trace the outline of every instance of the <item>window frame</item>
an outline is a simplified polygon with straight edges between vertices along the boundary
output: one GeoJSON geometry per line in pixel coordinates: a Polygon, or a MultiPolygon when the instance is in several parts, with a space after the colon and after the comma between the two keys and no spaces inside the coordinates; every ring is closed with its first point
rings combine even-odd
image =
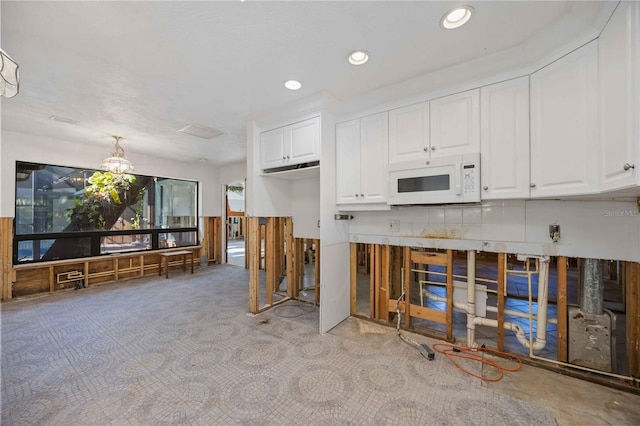
{"type": "MultiPolygon", "coordinates": [[[[158,227],[143,229],[76,231],[66,232],[43,232],[24,234],[17,234],[18,205],[16,201],[18,197],[18,182],[17,177],[14,173],[14,210],[13,233],[13,264],[18,265],[60,260],[81,259],[89,257],[146,252],[166,249],[166,247],[160,247],[160,234],[179,233],[195,233],[195,244],[181,245],[175,248],[200,246],[199,232],[200,204],[199,206],[200,182],[193,180],[160,176],[137,174],[133,175],[148,177],[154,182],[159,179],[168,179],[195,183],[195,213],[195,226],[185,227],[158,227]],[[27,241],[36,241],[66,239],[78,239],[81,238],[91,238],[90,255],[60,259],[51,259],[43,260],[39,259],[41,253],[34,253],[32,260],[19,260],[19,243],[27,241]],[[101,253],[101,247],[102,239],[106,237],[123,236],[135,236],[138,235],[150,235],[151,243],[149,248],[145,248],[101,253]]],[[[16,170],[18,170],[18,163],[49,166],[92,171],[101,171],[93,168],[83,168],[16,160],[16,170]]]]}

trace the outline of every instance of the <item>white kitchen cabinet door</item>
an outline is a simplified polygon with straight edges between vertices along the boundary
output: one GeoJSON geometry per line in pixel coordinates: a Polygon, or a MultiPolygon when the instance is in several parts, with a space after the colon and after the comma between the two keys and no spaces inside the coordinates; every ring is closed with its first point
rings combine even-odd
{"type": "Polygon", "coordinates": [[[594,193],[598,191],[599,166],[598,152],[597,73],[597,41],[593,41],[554,62],[531,75],[531,197],[567,196],[594,193]]]}
{"type": "Polygon", "coordinates": [[[287,129],[289,133],[289,149],[287,155],[287,164],[297,164],[315,161],[319,160],[320,148],[320,118],[316,117],[288,126],[287,129]]]}
{"type": "Polygon", "coordinates": [[[529,77],[527,76],[480,88],[480,94],[481,106],[481,160],[480,164],[482,189],[481,198],[485,200],[496,199],[529,198],[529,186],[530,182],[529,165],[529,77]]]}
{"type": "Polygon", "coordinates": [[[280,128],[261,133],[261,147],[260,151],[261,165],[262,169],[268,169],[276,167],[280,167],[286,164],[286,152],[285,150],[288,143],[286,140],[286,127],[280,128]]]}
{"type": "Polygon", "coordinates": [[[620,3],[598,40],[599,80],[600,146],[601,172],[600,191],[609,191],[638,185],[638,157],[638,144],[640,140],[640,110],[637,103],[640,96],[640,3],[629,1],[620,3]]]}
{"type": "Polygon", "coordinates": [[[422,103],[396,109],[389,111],[388,118],[389,124],[389,150],[388,158],[390,163],[397,163],[405,161],[429,159],[429,102],[422,103]]]}
{"type": "Polygon", "coordinates": [[[360,199],[360,167],[361,163],[360,150],[360,119],[336,124],[336,200],[337,204],[347,204],[358,203],[360,199]]]}
{"type": "Polygon", "coordinates": [[[455,155],[480,151],[480,118],[479,89],[474,89],[430,101],[430,148],[432,157],[437,156],[455,155]]]}
{"type": "Polygon", "coordinates": [[[362,118],[360,121],[360,160],[361,164],[360,169],[360,201],[366,203],[385,203],[387,199],[388,188],[387,181],[388,149],[388,115],[386,112],[362,118]]]}

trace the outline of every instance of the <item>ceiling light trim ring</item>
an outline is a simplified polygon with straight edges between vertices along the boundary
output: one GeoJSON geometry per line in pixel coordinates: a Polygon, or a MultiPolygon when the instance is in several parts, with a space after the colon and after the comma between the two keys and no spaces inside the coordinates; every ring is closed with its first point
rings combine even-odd
{"type": "Polygon", "coordinates": [[[354,50],[348,54],[347,59],[348,62],[353,65],[362,65],[369,61],[369,52],[368,52],[364,50],[354,50]]]}
{"type": "Polygon", "coordinates": [[[466,5],[460,5],[450,10],[444,14],[440,21],[440,26],[444,29],[449,30],[459,28],[467,23],[471,18],[474,13],[473,7],[466,5]]]}
{"type": "Polygon", "coordinates": [[[302,84],[297,80],[287,80],[284,84],[285,87],[290,90],[299,90],[302,86],[302,84]]]}

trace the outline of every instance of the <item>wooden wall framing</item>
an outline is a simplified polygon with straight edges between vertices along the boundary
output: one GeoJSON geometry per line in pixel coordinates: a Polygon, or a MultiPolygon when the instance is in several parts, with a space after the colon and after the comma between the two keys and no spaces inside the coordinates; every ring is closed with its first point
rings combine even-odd
{"type": "MultiPolygon", "coordinates": [[[[33,263],[13,266],[12,275],[13,279],[8,281],[8,287],[11,291],[11,297],[15,297],[62,290],[73,287],[80,282],[85,286],[125,280],[151,275],[157,275],[162,260],[160,254],[166,252],[186,250],[194,250],[194,264],[199,264],[200,260],[198,255],[202,249],[201,245],[191,247],[183,247],[167,250],[160,250],[91,257],[65,260],[33,263]]],[[[169,262],[169,268],[182,268],[182,260],[178,259],[169,262]]]]}
{"type": "Polygon", "coordinates": [[[203,236],[201,244],[203,249],[201,253],[202,256],[207,256],[210,264],[213,263],[222,264],[222,258],[223,249],[222,244],[222,234],[223,230],[221,217],[203,217],[203,227],[202,234],[203,236]]]}
{"type": "MultiPolygon", "coordinates": [[[[203,222],[201,246],[179,247],[172,250],[166,249],[131,253],[125,253],[74,259],[13,265],[13,218],[0,218],[0,276],[1,280],[0,297],[2,301],[8,301],[15,297],[57,291],[73,285],[81,280],[87,285],[123,280],[157,273],[159,262],[159,253],[176,250],[197,250],[194,254],[194,263],[199,264],[202,256],[207,256],[209,263],[222,263],[222,223],[220,217],[204,217],[203,222]]],[[[181,261],[171,261],[170,267],[178,266],[181,261]]]]}
{"type": "Polygon", "coordinates": [[[304,284],[305,262],[311,261],[311,253],[315,250],[315,278],[314,285],[315,295],[314,304],[319,305],[320,277],[320,260],[319,255],[320,241],[316,239],[293,238],[293,220],[289,217],[268,217],[263,219],[256,217],[245,217],[248,237],[246,249],[246,255],[249,272],[249,313],[257,313],[290,299],[298,299],[304,284]],[[260,301],[260,272],[263,268],[265,272],[265,299],[262,309],[260,301]],[[274,295],[282,291],[282,276],[286,274],[286,297],[275,302],[274,295]]]}
{"type": "Polygon", "coordinates": [[[1,282],[0,293],[0,297],[2,301],[6,301],[12,298],[13,267],[12,263],[13,243],[13,227],[14,219],[10,217],[2,217],[0,220],[0,278],[1,282]]]}
{"type": "Polygon", "coordinates": [[[640,264],[632,262],[625,262],[624,272],[626,279],[625,307],[626,311],[626,333],[627,365],[628,374],[636,378],[640,378],[640,264]]]}
{"type": "MultiPolygon", "coordinates": [[[[415,328],[413,319],[420,318],[446,325],[446,332],[442,339],[453,341],[453,252],[449,250],[437,253],[431,253],[406,247],[357,243],[351,243],[350,248],[350,310],[352,315],[368,315],[364,312],[358,312],[358,296],[364,297],[369,301],[368,317],[373,320],[395,324],[396,301],[404,288],[406,301],[414,300],[414,303],[400,303],[399,307],[404,320],[403,329],[430,334],[424,330],[415,328]],[[442,310],[432,309],[415,304],[415,286],[409,285],[416,271],[425,269],[420,265],[438,265],[446,267],[446,308],[442,310]],[[360,272],[369,272],[369,290],[365,295],[363,287],[358,295],[358,272],[360,267],[360,272]],[[400,280],[401,270],[405,273],[400,280]],[[402,286],[395,285],[401,281],[402,286]]],[[[640,263],[625,262],[619,277],[625,284],[624,296],[626,313],[626,340],[628,375],[640,378],[640,263]]],[[[496,346],[500,350],[504,350],[505,335],[512,335],[511,331],[506,331],[504,325],[507,299],[513,297],[507,290],[507,279],[513,271],[507,265],[508,259],[506,253],[497,253],[488,258],[495,259],[495,277],[475,277],[478,283],[486,282],[490,284],[488,290],[496,293],[496,317],[498,322],[496,346]]],[[[568,329],[567,318],[568,299],[567,290],[567,272],[568,258],[560,256],[555,259],[557,267],[557,298],[555,302],[557,310],[557,361],[567,362],[568,329]]],[[[464,280],[464,276],[455,276],[464,280]]]]}

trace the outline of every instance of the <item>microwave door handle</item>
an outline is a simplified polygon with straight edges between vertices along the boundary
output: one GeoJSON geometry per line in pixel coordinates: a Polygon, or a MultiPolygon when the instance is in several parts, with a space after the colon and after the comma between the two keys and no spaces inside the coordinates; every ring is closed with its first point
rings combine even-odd
{"type": "Polygon", "coordinates": [[[454,177],[455,181],[454,183],[456,196],[457,195],[462,195],[462,188],[461,184],[462,176],[461,167],[461,163],[457,162],[456,162],[454,167],[455,167],[454,177]]]}

